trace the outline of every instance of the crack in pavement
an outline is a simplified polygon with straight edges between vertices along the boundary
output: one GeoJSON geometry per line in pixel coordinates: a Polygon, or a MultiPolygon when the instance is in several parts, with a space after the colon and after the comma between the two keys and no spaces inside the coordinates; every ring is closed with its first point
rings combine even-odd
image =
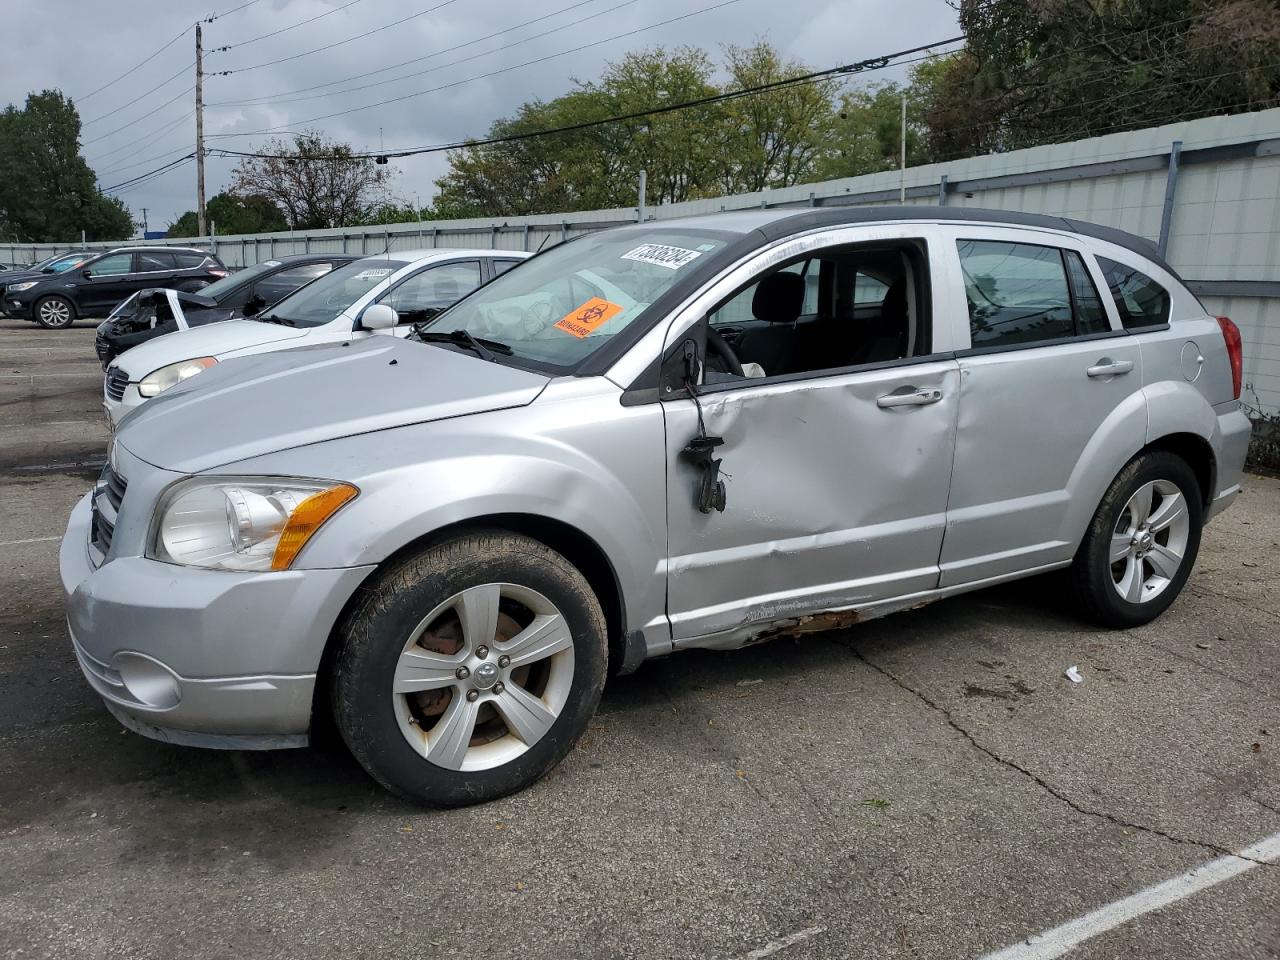
{"type": "Polygon", "coordinates": [[[1135,631],[1133,635],[1140,641],[1177,659],[1226,680],[1244,687],[1252,692],[1269,699],[1280,701],[1280,696],[1233,675],[1221,669],[1202,662],[1194,657],[1166,647],[1150,638],[1143,637],[1135,631]]]}
{"type": "Polygon", "coordinates": [[[843,646],[858,660],[942,716],[949,726],[968,741],[975,749],[996,762],[1017,772],[1033,782],[1050,795],[1080,815],[1102,819],[1124,828],[1135,830],[1178,844],[1197,847],[1222,855],[1236,857],[1262,866],[1275,867],[1273,863],[1248,857],[1211,842],[1175,835],[1151,826],[1129,821],[1107,812],[1083,806],[1057,789],[1038,775],[1014,761],[1001,756],[981,743],[952,717],[950,711],[922,692],[912,687],[892,672],[871,660],[852,646],[837,642],[838,646],[843,646]]]}
{"type": "Polygon", "coordinates": [[[1280,815],[1280,808],[1279,808],[1248,793],[1244,793],[1244,797],[1257,805],[1278,815],[1280,815]]]}

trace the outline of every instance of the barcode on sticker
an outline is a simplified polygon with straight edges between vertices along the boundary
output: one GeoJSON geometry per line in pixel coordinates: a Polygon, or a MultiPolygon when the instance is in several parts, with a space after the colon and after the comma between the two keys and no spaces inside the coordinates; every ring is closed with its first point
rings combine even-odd
{"type": "Polygon", "coordinates": [[[650,243],[638,246],[622,255],[621,259],[637,261],[676,270],[702,255],[699,251],[691,250],[662,244],[650,243]]]}
{"type": "Polygon", "coordinates": [[[386,276],[394,271],[389,268],[372,268],[363,270],[353,279],[370,279],[381,278],[386,276]]]}

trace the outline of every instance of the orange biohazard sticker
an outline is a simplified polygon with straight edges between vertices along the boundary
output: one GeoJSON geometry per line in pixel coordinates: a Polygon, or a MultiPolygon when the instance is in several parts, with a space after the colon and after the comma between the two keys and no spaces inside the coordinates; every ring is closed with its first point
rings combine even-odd
{"type": "Polygon", "coordinates": [[[593,297],[561,318],[554,327],[581,339],[585,338],[611,318],[624,310],[623,306],[598,297],[593,297]]]}

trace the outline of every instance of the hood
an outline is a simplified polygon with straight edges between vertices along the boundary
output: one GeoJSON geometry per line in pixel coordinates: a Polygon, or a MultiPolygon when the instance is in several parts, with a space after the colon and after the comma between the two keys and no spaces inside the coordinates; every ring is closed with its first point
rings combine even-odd
{"type": "MultiPolygon", "coordinates": [[[[351,435],[529,404],[550,380],[547,376],[489,362],[448,348],[379,335],[348,345],[322,345],[238,358],[215,366],[141,405],[121,423],[116,441],[134,455],[160,468],[192,474],[257,456],[351,435]]],[[[345,472],[335,464],[335,475],[345,472]]]]}
{"type": "Polygon", "coordinates": [[[0,286],[32,280],[39,280],[52,279],[58,276],[57,274],[46,274],[39,271],[23,270],[0,271],[0,286]]]}
{"type": "Polygon", "coordinates": [[[245,348],[304,337],[311,328],[296,328],[278,324],[246,320],[231,320],[226,322],[202,326],[161,336],[135,347],[119,360],[117,366],[128,374],[130,381],[137,381],[153,371],[168,364],[204,356],[220,357],[228,353],[245,348]]]}

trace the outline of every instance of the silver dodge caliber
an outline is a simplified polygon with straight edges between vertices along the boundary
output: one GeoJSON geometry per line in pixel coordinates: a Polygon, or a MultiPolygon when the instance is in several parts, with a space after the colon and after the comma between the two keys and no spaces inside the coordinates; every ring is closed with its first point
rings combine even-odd
{"type": "MultiPolygon", "coordinates": [[[[1007,580],[1067,567],[1083,613],[1106,626],[1148,623],[1175,601],[1195,562],[1203,525],[1238,495],[1250,424],[1240,410],[1241,336],[1229,319],[1211,317],[1146,241],[1109,229],[1052,217],[938,207],[743,212],[636,225],[590,235],[531,258],[401,339],[389,335],[230,360],[164,393],[123,420],[99,484],[74,508],[59,557],[73,645],[88,681],[127,728],[169,742],[226,749],[303,746],[320,710],[331,711],[349,748],[373,777],[395,793],[436,806],[482,802],[524,787],[556,765],[586,728],[607,675],[686,647],[732,648],[778,635],[832,628],[1007,580]]],[[[374,303],[361,316],[367,330],[392,328],[391,307],[374,303]]]]}

